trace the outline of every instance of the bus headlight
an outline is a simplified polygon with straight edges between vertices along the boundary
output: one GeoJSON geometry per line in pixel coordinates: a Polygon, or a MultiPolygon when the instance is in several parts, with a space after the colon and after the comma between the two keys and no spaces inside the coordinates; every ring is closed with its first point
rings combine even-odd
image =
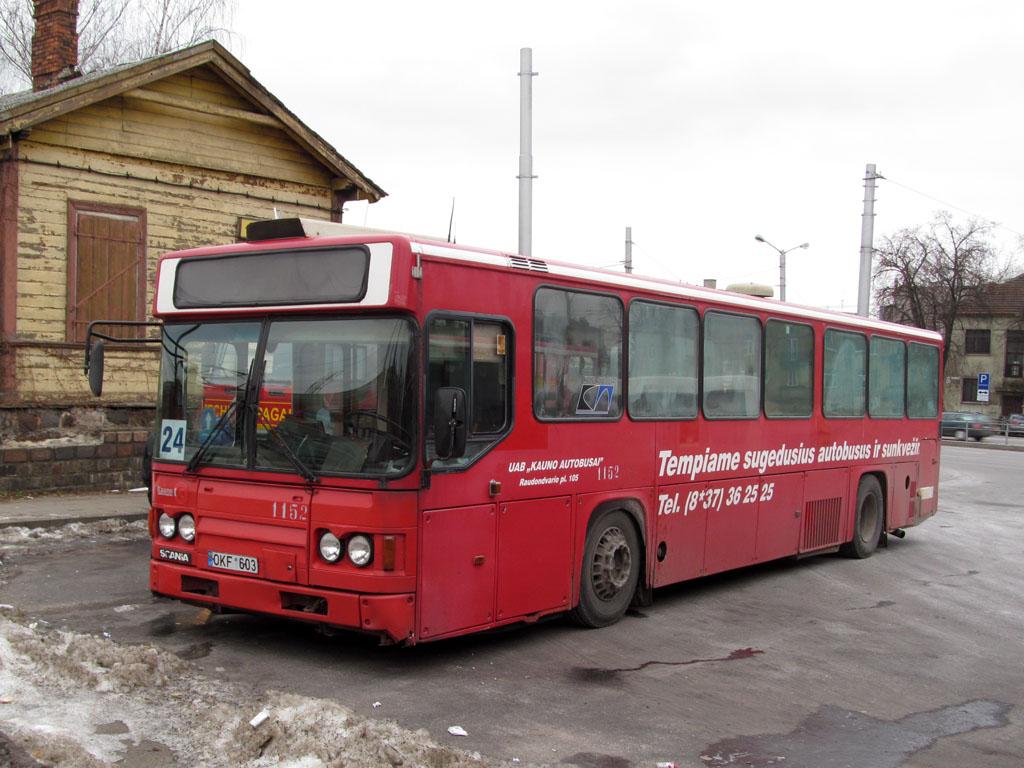
{"type": "Polygon", "coordinates": [[[372,542],[366,535],[358,534],[349,538],[347,548],[348,557],[353,564],[359,567],[364,567],[370,564],[373,554],[372,542]]]}
{"type": "Polygon", "coordinates": [[[168,539],[173,538],[177,530],[177,526],[174,518],[169,515],[166,512],[161,514],[158,520],[158,529],[161,536],[168,539]]]}
{"type": "Polygon", "coordinates": [[[195,518],[190,514],[186,513],[181,516],[178,521],[178,530],[179,534],[183,540],[190,543],[194,541],[196,534],[195,518]]]}
{"type": "Polygon", "coordinates": [[[319,552],[321,557],[326,561],[330,563],[335,563],[340,559],[342,552],[342,546],[340,541],[335,535],[328,531],[323,533],[320,537],[319,542],[319,552]]]}

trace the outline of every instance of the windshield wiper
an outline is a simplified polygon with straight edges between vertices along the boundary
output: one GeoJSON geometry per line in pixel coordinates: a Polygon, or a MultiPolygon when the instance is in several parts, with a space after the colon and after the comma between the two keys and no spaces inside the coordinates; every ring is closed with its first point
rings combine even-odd
{"type": "Polygon", "coordinates": [[[286,457],[304,479],[310,483],[319,483],[319,478],[292,450],[276,428],[264,415],[259,408],[257,403],[249,402],[247,407],[254,411],[258,424],[264,425],[268,431],[277,441],[286,457]]]}
{"type": "MultiPolygon", "coordinates": [[[[317,483],[319,479],[297,456],[287,444],[274,425],[264,415],[261,411],[258,402],[259,398],[251,372],[246,387],[246,407],[253,411],[257,424],[263,424],[271,435],[277,440],[286,457],[304,479],[310,483],[317,483]]],[[[263,361],[260,373],[260,381],[262,382],[267,361],[263,361]]]]}
{"type": "MultiPolygon", "coordinates": [[[[221,416],[185,467],[185,472],[194,472],[211,444],[229,422],[229,418],[242,402],[237,396],[236,388],[236,397],[221,416]]],[[[253,366],[251,362],[246,379],[245,396],[248,399],[253,370],[253,366]]],[[[190,332],[199,326],[195,326],[190,332]]]]}
{"type": "Polygon", "coordinates": [[[219,419],[188,462],[185,467],[185,472],[193,473],[209,447],[217,436],[223,431],[225,426],[229,423],[230,416],[234,412],[241,401],[236,398],[231,403],[219,419]]]}
{"type": "Polygon", "coordinates": [[[272,423],[264,416],[259,407],[257,390],[253,383],[253,366],[252,364],[246,380],[243,399],[236,397],[222,415],[185,467],[185,472],[194,472],[211,444],[229,422],[230,415],[237,410],[239,405],[243,405],[246,410],[254,413],[257,424],[263,424],[278,442],[285,456],[305,480],[310,483],[318,483],[319,479],[289,446],[272,423]]]}

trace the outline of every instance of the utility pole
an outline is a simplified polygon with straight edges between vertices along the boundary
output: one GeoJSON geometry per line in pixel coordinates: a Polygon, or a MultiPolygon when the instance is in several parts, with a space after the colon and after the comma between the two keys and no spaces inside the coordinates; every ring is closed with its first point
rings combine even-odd
{"type": "Polygon", "coordinates": [[[632,247],[633,243],[631,237],[631,227],[626,227],[625,242],[625,255],[624,266],[626,274],[632,274],[633,269],[632,258],[632,247]]]}
{"type": "Polygon", "coordinates": [[[521,104],[520,111],[520,145],[519,168],[519,254],[526,256],[532,256],[532,180],[537,177],[533,176],[532,161],[532,78],[538,74],[532,71],[532,48],[522,48],[520,52],[521,63],[519,71],[521,104]]]}
{"type": "Polygon", "coordinates": [[[754,240],[764,243],[768,245],[779,253],[780,263],[779,271],[780,269],[779,297],[780,301],[786,302],[786,263],[785,258],[787,253],[797,249],[806,249],[810,247],[808,241],[802,244],[785,250],[779,248],[769,242],[760,235],[756,235],[754,240]]]}
{"type": "Polygon", "coordinates": [[[876,164],[866,164],[864,209],[862,216],[862,236],[861,240],[858,306],[857,314],[865,317],[869,316],[872,271],[874,209],[875,195],[875,180],[883,177],[876,173],[876,164]]]}

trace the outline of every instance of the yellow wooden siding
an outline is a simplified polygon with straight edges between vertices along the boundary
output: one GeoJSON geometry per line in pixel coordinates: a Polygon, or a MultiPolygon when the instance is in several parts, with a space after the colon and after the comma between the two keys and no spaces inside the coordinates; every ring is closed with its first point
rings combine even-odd
{"type": "Polygon", "coordinates": [[[170,95],[215,103],[225,106],[250,111],[260,111],[251,100],[240,93],[209,67],[204,66],[171,76],[146,85],[146,89],[162,92],[170,95]]]}
{"type": "MultiPolygon", "coordinates": [[[[254,174],[215,172],[178,163],[159,163],[121,156],[22,142],[21,157],[25,164],[34,167],[40,176],[36,183],[43,187],[49,184],[64,184],[64,179],[47,178],[44,166],[55,166],[59,163],[63,169],[79,175],[83,184],[88,184],[90,180],[99,188],[109,188],[115,184],[157,180],[157,184],[168,184],[168,191],[178,190],[184,194],[200,191],[237,193],[270,198],[288,204],[296,203],[308,206],[329,206],[327,184],[289,182],[254,174]],[[92,175],[81,168],[96,172],[92,175]]],[[[121,194],[128,196],[134,194],[134,190],[126,188],[121,194]]],[[[110,194],[119,194],[115,189],[110,194]]]]}
{"type": "MultiPolygon", "coordinates": [[[[165,185],[142,180],[122,179],[69,169],[27,163],[21,164],[19,240],[19,305],[34,311],[19,313],[18,333],[21,339],[64,340],[63,318],[66,310],[67,264],[67,200],[145,208],[147,216],[147,251],[150,279],[158,256],[168,251],[204,245],[229,243],[237,240],[238,217],[272,218],[274,207],[289,214],[320,218],[329,218],[330,193],[327,189],[268,182],[258,187],[233,178],[201,177],[183,168],[168,173],[186,183],[193,177],[197,186],[192,188],[165,185]],[[279,203],[243,197],[246,191],[262,196],[279,198],[279,203]],[[199,188],[200,183],[216,187],[212,189],[199,188]]],[[[160,177],[151,166],[121,162],[115,166],[138,176],[160,177]]],[[[23,145],[23,155],[40,159],[30,142],[23,145]]],[[[86,158],[64,157],[64,162],[73,165],[86,158]]],[[[90,160],[91,168],[101,169],[101,159],[90,160]]],[[[146,301],[151,301],[153,288],[150,284],[146,301]]]]}
{"type": "Polygon", "coordinates": [[[206,65],[162,79],[146,85],[147,88],[182,97],[214,101],[237,108],[251,108],[251,102],[206,65]]]}
{"type": "Polygon", "coordinates": [[[229,117],[198,113],[156,103],[125,98],[117,98],[81,109],[69,115],[49,121],[39,128],[34,139],[62,146],[80,147],[97,151],[112,151],[104,142],[116,145],[118,153],[142,157],[162,155],[154,158],[226,170],[238,170],[237,163],[245,163],[244,172],[253,172],[253,152],[258,152],[261,164],[268,162],[292,174],[287,180],[317,183],[326,176],[327,171],[281,130],[229,117]],[[190,153],[204,159],[198,163],[189,158],[190,153]]]}
{"type": "MultiPolygon", "coordinates": [[[[318,162],[282,130],[233,118],[228,118],[125,97],[116,97],[77,110],[33,128],[32,141],[36,143],[223,171],[262,176],[272,179],[327,186],[332,172],[318,162]]],[[[212,79],[180,75],[147,85],[147,90],[163,91],[219,106],[255,111],[252,105],[223,83],[217,85],[212,79]]]]}
{"type": "MultiPolygon", "coordinates": [[[[17,376],[19,401],[24,404],[39,404],[57,401],[62,403],[98,402],[89,392],[87,378],[82,374],[83,352],[80,348],[60,348],[20,347],[17,354],[17,376]]],[[[155,401],[158,375],[158,356],[154,353],[109,349],[106,355],[106,372],[102,403],[143,403],[155,401]]]]}

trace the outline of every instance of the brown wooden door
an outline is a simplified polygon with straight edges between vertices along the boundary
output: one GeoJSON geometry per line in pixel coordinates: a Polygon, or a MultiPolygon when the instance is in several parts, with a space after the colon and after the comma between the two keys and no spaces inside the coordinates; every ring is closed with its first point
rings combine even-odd
{"type": "Polygon", "coordinates": [[[137,213],[102,210],[84,210],[72,204],[69,215],[71,228],[69,255],[69,308],[68,327],[69,341],[84,341],[88,324],[95,320],[141,320],[145,318],[145,278],[144,218],[137,213]]]}

